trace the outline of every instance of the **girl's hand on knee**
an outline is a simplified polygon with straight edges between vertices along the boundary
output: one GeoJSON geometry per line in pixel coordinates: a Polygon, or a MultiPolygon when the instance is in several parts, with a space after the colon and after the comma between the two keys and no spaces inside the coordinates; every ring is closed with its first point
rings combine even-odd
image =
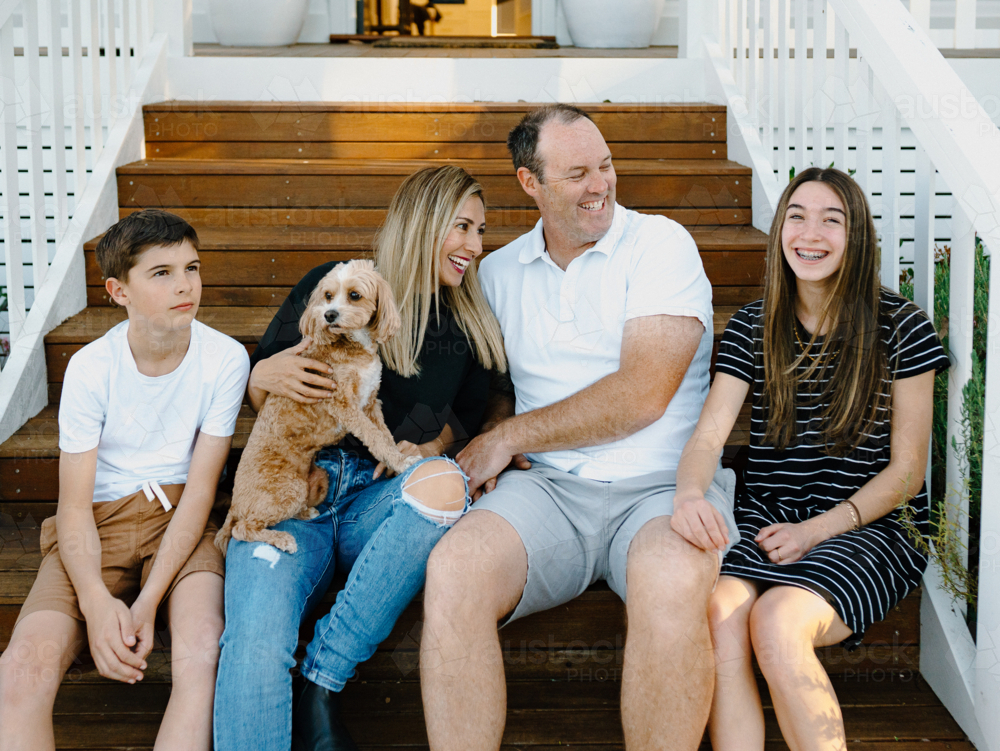
{"type": "Polygon", "coordinates": [[[670,524],[673,531],[680,535],[691,544],[705,551],[715,552],[724,550],[728,542],[728,528],[720,512],[703,497],[683,500],[674,497],[674,512],[671,516],[670,524]]]}
{"type": "Polygon", "coordinates": [[[761,550],[765,552],[772,563],[779,564],[790,564],[800,560],[820,541],[814,537],[812,528],[805,523],[792,524],[778,523],[761,529],[755,539],[761,550]]]}

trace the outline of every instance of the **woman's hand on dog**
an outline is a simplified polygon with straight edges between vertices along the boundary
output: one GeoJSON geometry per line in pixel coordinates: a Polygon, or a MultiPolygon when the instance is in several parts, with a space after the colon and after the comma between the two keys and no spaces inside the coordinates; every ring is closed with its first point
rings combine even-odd
{"type": "Polygon", "coordinates": [[[259,362],[253,369],[250,376],[248,388],[252,404],[257,411],[262,406],[264,399],[269,392],[287,397],[297,402],[307,404],[315,404],[329,398],[337,387],[334,382],[320,373],[331,374],[334,370],[324,362],[300,356],[311,343],[310,338],[305,338],[297,345],[276,354],[259,362]]]}

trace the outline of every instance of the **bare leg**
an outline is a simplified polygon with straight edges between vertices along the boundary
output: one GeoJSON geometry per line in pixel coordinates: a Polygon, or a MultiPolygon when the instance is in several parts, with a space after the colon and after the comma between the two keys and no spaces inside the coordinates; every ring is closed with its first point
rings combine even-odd
{"type": "Polygon", "coordinates": [[[50,751],[55,748],[52,714],[56,695],[65,673],[86,643],[86,631],[83,623],[65,614],[54,611],[38,611],[25,617],[13,632],[9,646],[0,659],[0,751],[50,751]]]}
{"type": "Polygon", "coordinates": [[[645,524],[631,541],[627,562],[627,607],[628,629],[624,661],[622,693],[622,717],[626,746],[631,751],[651,749],[696,749],[700,744],[709,715],[714,679],[714,660],[707,618],[708,602],[718,569],[718,556],[697,549],[670,529],[670,517],[658,517],[645,524]]]}
{"type": "Polygon", "coordinates": [[[527,555],[518,534],[508,522],[492,512],[473,510],[456,523],[437,545],[429,558],[424,598],[425,622],[421,643],[421,689],[431,750],[436,751],[470,751],[499,749],[506,715],[506,684],[496,622],[517,606],[527,577],[527,555]]]}
{"type": "Polygon", "coordinates": [[[409,497],[425,508],[419,509],[425,516],[441,523],[453,522],[465,506],[466,494],[465,482],[460,469],[448,461],[442,459],[424,462],[410,474],[404,486],[404,499],[409,497]]]}
{"type": "Polygon", "coordinates": [[[709,620],[715,648],[716,682],[709,725],[712,748],[716,751],[735,751],[739,749],[758,751],[764,749],[765,737],[764,716],[753,670],[749,621],[752,607],[757,598],[757,589],[753,582],[729,576],[721,576],[709,604],[709,620]]]}
{"type": "Polygon", "coordinates": [[[223,578],[213,572],[198,572],[186,576],[175,587],[168,600],[168,614],[171,636],[172,689],[170,699],[155,743],[155,751],[209,751],[212,739],[212,714],[219,650],[219,642],[223,629],[223,578]]]}
{"type": "Polygon", "coordinates": [[[844,751],[846,745],[842,714],[829,677],[814,652],[814,648],[839,643],[852,633],[829,604],[814,593],[793,586],[776,586],[761,595],[751,612],[750,625],[751,641],[761,669],[768,683],[780,728],[791,751],[844,751]]]}

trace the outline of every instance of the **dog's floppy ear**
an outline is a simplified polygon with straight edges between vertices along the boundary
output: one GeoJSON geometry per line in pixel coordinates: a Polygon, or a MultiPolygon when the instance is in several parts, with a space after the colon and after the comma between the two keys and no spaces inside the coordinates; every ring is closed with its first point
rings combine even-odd
{"type": "Polygon", "coordinates": [[[396,306],[392,289],[386,280],[376,272],[374,273],[377,295],[377,306],[370,325],[375,342],[383,343],[392,338],[398,331],[401,325],[401,320],[396,306]]]}
{"type": "Polygon", "coordinates": [[[321,308],[319,302],[322,292],[323,285],[322,281],[313,291],[308,301],[307,306],[300,318],[299,323],[299,329],[301,334],[305,337],[311,338],[315,342],[319,336],[326,330],[320,317],[320,312],[321,308]]]}

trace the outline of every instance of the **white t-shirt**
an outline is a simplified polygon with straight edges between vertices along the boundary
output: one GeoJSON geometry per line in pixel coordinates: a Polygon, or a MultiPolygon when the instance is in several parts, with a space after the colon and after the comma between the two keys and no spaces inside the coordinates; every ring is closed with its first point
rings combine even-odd
{"type": "Polygon", "coordinates": [[[482,288],[502,328],[510,371],[516,394],[517,415],[558,402],[618,370],[625,322],[636,317],[667,315],[698,318],[706,330],[682,382],[662,418],[625,439],[598,446],[528,455],[529,460],[590,479],[612,481],[677,467],[682,449],[693,431],[708,392],[713,333],[712,291],[693,238],[681,225],[663,216],[639,214],[616,204],[611,229],[598,243],[561,270],[546,253],[541,219],[532,230],[484,259],[478,272],[482,288]]]}
{"type": "Polygon", "coordinates": [[[185,483],[199,431],[221,437],[233,435],[249,374],[249,358],[243,344],[197,321],[192,322],[190,345],[182,362],[172,373],[155,377],[143,375],[138,370],[127,340],[128,321],[124,321],[73,355],[66,370],[59,412],[59,448],[66,453],[80,453],[98,447],[94,502],[112,501],[138,491],[145,480],[154,480],[161,485],[185,483]]]}

